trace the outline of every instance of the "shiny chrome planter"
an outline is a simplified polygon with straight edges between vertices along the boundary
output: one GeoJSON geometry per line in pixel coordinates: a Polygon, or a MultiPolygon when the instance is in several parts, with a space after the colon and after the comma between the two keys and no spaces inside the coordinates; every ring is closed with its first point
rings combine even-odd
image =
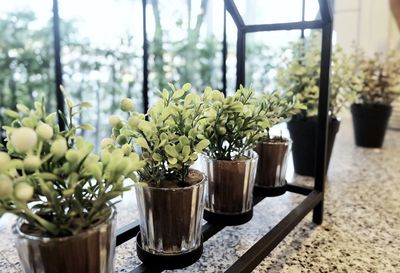
{"type": "Polygon", "coordinates": [[[113,208],[109,218],[104,222],[73,236],[51,238],[34,236],[23,233],[20,229],[24,222],[20,217],[13,227],[13,232],[16,240],[15,242],[21,262],[26,273],[86,273],[90,272],[107,273],[114,273],[113,263],[115,252],[115,238],[116,216],[115,208],[113,208]]]}
{"type": "Polygon", "coordinates": [[[253,151],[248,151],[244,154],[248,158],[229,161],[227,160],[215,160],[203,155],[201,157],[203,169],[208,178],[208,182],[206,188],[205,206],[204,219],[212,223],[228,225],[237,225],[245,223],[251,219],[253,214],[252,206],[253,198],[253,191],[256,172],[258,157],[257,153],[253,151]]]}

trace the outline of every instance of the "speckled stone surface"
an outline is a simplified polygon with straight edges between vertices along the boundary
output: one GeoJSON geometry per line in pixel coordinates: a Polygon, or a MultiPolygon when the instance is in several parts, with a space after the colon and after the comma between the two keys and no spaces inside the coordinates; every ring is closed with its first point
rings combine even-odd
{"type": "MultiPolygon", "coordinates": [[[[383,149],[367,149],[354,147],[353,134],[350,121],[345,120],[337,137],[326,186],[324,223],[320,226],[313,225],[309,214],[253,272],[268,272],[400,272],[400,131],[388,131],[383,149]]],[[[205,243],[203,256],[196,264],[182,270],[166,271],[183,273],[202,272],[224,272],[229,266],[298,204],[305,198],[290,192],[282,196],[266,199],[256,206],[253,220],[245,225],[226,228],[205,243]]],[[[22,272],[12,240],[11,229],[14,217],[6,214],[0,221],[0,273],[22,272]]],[[[128,272],[139,264],[135,251],[135,241],[131,240],[116,249],[115,272],[128,272]]],[[[122,226],[137,218],[137,210],[133,193],[127,193],[118,205],[118,225],[122,226]]],[[[297,183],[312,185],[313,181],[308,178],[289,175],[297,183]]]]}

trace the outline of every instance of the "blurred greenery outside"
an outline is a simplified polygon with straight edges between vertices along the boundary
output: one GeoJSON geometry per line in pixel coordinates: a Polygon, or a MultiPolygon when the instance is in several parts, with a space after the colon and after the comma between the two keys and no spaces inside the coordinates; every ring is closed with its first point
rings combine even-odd
{"type": "MultiPolygon", "coordinates": [[[[112,114],[122,114],[119,110],[119,100],[124,97],[134,98],[136,109],[142,111],[143,65],[143,53],[142,42],[134,40],[138,37],[142,37],[143,33],[128,34],[120,38],[118,46],[112,47],[94,45],[88,38],[80,35],[78,22],[72,19],[68,20],[60,19],[60,27],[62,50],[63,79],[65,88],[74,101],[90,101],[94,107],[77,118],[82,122],[88,122],[94,125],[96,131],[86,136],[98,145],[101,139],[109,135],[108,117],[112,114]]],[[[149,53],[149,97],[151,105],[157,95],[157,91],[165,87],[169,81],[179,86],[189,81],[199,93],[207,86],[222,89],[222,33],[205,32],[200,30],[207,27],[206,13],[210,0],[201,0],[199,12],[195,14],[192,9],[190,0],[185,1],[186,7],[182,13],[173,15],[174,25],[170,30],[165,28],[163,22],[172,18],[161,5],[168,5],[168,1],[152,0],[148,3],[147,21],[151,21],[155,28],[148,33],[149,53]],[[179,39],[173,38],[177,30],[187,34],[179,39]]],[[[40,28],[30,27],[37,19],[34,12],[29,10],[17,10],[13,12],[0,15],[0,125],[7,124],[7,118],[4,113],[6,108],[15,109],[18,102],[31,107],[34,101],[44,97],[46,101],[46,107],[51,111],[56,111],[53,39],[51,17],[45,26],[40,28]]],[[[270,90],[276,64],[274,58],[275,54],[265,43],[249,38],[246,49],[246,83],[251,83],[256,91],[270,90]]],[[[236,37],[228,38],[228,89],[232,89],[236,81],[234,73],[236,62],[236,37]]],[[[223,25],[223,18],[221,14],[220,21],[212,23],[223,25]]]]}

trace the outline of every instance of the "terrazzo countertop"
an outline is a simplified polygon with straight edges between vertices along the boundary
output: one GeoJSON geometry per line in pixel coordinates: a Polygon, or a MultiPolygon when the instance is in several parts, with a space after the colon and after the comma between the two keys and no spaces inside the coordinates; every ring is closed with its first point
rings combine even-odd
{"type": "MultiPolygon", "coordinates": [[[[388,131],[383,149],[371,149],[359,148],[354,145],[350,120],[344,120],[337,136],[326,185],[324,222],[319,227],[312,223],[310,214],[291,232],[253,272],[368,272],[400,272],[400,206],[399,202],[400,190],[400,131],[388,131]]],[[[265,199],[255,207],[253,220],[244,225],[226,228],[205,242],[203,256],[197,263],[185,269],[165,272],[191,273],[196,272],[223,272],[289,212],[305,198],[299,195],[288,193],[283,196],[265,199]]],[[[11,228],[14,218],[9,214],[0,219],[0,273],[23,273],[12,239],[11,228]]],[[[135,240],[131,240],[116,248],[115,273],[128,272],[139,264],[135,248],[135,240]]],[[[137,218],[137,211],[133,192],[128,192],[118,206],[118,226],[122,226],[137,218]]],[[[301,184],[312,185],[313,181],[308,178],[295,176],[289,173],[290,179],[301,184]]]]}

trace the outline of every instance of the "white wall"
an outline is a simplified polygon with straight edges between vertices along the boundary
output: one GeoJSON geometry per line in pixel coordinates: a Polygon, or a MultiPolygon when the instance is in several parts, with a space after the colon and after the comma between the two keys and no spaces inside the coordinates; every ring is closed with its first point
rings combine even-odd
{"type": "Polygon", "coordinates": [[[391,13],[389,5],[389,0],[336,0],[335,6],[334,29],[337,43],[347,50],[351,50],[353,42],[362,48],[369,54],[379,51],[382,52],[397,47],[399,38],[400,37],[394,20],[391,13]]]}

